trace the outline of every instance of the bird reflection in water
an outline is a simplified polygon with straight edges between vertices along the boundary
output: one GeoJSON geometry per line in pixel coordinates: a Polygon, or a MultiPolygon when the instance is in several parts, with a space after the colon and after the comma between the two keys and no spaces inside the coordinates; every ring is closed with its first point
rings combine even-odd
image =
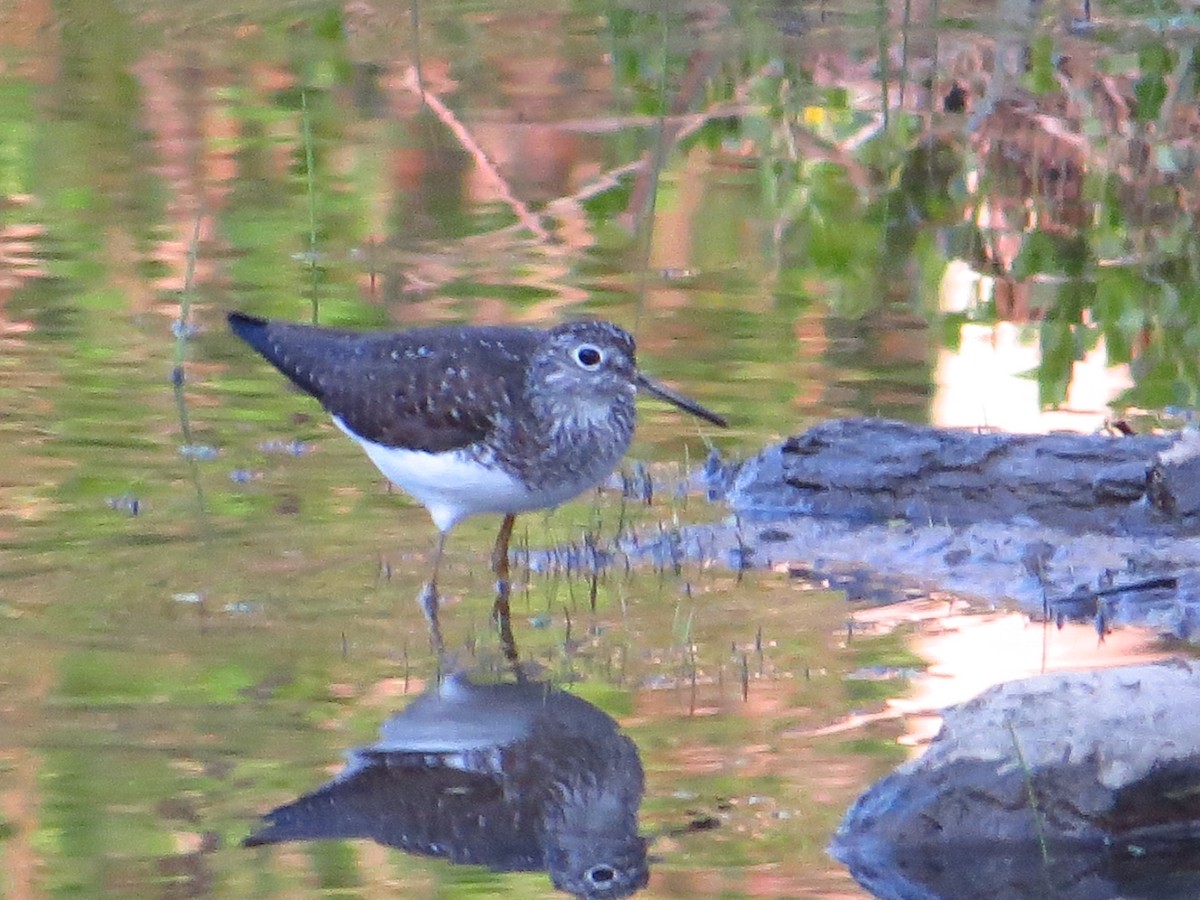
{"type": "Polygon", "coordinates": [[[540,682],[478,684],[460,673],[449,677],[384,723],[378,743],[351,751],[345,770],[315,791],[266,814],[264,827],[244,840],[245,847],[299,840],[366,838],[410,852],[503,871],[548,871],[557,889],[585,898],[615,898],[629,896],[648,883],[647,842],[637,831],[637,813],[643,792],[643,771],[637,749],[608,715],[584,700],[540,682]]]}

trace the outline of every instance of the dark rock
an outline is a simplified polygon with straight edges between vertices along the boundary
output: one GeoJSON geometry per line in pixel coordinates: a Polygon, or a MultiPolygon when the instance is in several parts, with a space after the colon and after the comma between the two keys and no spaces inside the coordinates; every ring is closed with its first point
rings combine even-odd
{"type": "Polygon", "coordinates": [[[836,834],[831,852],[848,865],[857,879],[879,897],[1090,898],[1132,896],[1129,885],[1171,874],[1174,890],[1152,896],[1200,897],[1200,742],[1200,665],[1179,662],[1078,673],[1056,673],[1004,684],[946,712],[943,727],[926,753],[877,783],[854,804],[836,834]]]}

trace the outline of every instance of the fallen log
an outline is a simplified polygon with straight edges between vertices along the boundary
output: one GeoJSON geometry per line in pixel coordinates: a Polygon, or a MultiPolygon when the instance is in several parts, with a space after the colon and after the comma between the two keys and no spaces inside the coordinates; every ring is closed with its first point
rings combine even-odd
{"type": "Polygon", "coordinates": [[[1200,437],[1149,435],[1120,436],[1067,434],[1023,435],[944,429],[880,419],[845,419],[826,422],[770,447],[740,465],[732,476],[726,499],[737,513],[756,518],[811,516],[861,524],[905,521],[915,525],[967,525],[982,522],[1037,524],[1064,531],[1178,537],[1200,534],[1200,437]]]}
{"type": "Polygon", "coordinates": [[[1200,486],[1200,438],[1190,431],[1170,436],[1018,435],[939,429],[873,418],[826,422],[731,466],[710,458],[703,474],[713,499],[724,497],[735,514],[723,522],[666,531],[656,536],[628,535],[618,546],[626,556],[676,568],[684,558],[724,562],[733,569],[774,568],[810,581],[846,589],[849,599],[885,603],[939,590],[1003,605],[1014,603],[1036,619],[1092,618],[1101,637],[1114,625],[1144,625],[1178,638],[1200,642],[1200,486]]]}

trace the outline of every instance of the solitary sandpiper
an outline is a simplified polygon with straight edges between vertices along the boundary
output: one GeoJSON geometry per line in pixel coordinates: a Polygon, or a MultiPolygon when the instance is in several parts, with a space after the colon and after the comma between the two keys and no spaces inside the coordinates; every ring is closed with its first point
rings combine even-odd
{"type": "Polygon", "coordinates": [[[380,472],[427,508],[438,530],[432,574],[422,596],[427,614],[436,622],[436,580],[447,534],[461,519],[484,512],[504,515],[492,556],[493,569],[506,593],[508,576],[508,546],[516,513],[557,506],[600,483],[614,470],[628,448],[634,431],[635,393],[639,388],[720,427],[727,425],[723,418],[640,372],[636,366],[634,338],[618,326],[602,321],[575,321],[546,330],[530,327],[488,326],[426,327],[397,332],[364,332],[269,321],[233,311],[228,318],[232,330],[299,387],[319,400],[336,425],[363,448],[380,472]]]}

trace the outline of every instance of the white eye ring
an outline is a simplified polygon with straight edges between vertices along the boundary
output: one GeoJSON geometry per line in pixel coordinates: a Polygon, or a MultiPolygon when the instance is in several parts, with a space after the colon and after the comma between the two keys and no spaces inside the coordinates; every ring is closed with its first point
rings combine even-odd
{"type": "Polygon", "coordinates": [[[600,348],[593,344],[585,343],[576,347],[573,352],[573,358],[580,367],[588,371],[596,371],[604,361],[604,355],[600,348]]]}

